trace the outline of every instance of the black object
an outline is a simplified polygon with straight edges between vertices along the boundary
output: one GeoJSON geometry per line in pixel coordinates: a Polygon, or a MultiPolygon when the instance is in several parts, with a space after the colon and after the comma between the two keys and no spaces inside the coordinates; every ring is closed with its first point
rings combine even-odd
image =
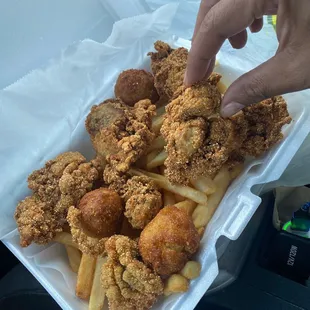
{"type": "Polygon", "coordinates": [[[310,310],[310,283],[300,278],[306,278],[309,268],[305,263],[306,259],[310,265],[310,246],[307,239],[282,232],[277,231],[272,224],[272,220],[274,201],[270,200],[262,222],[247,258],[238,278],[228,287],[203,298],[195,309],[200,310],[204,309],[215,310],[221,307],[231,310],[310,310]],[[295,266],[294,272],[290,273],[283,266],[287,261],[291,248],[291,244],[298,247],[293,266],[295,266]]]}
{"type": "Polygon", "coordinates": [[[0,255],[1,259],[0,270],[0,279],[4,276],[14,267],[19,263],[18,259],[10,252],[4,244],[0,241],[0,255]]]}
{"type": "Polygon", "coordinates": [[[18,309],[29,310],[39,309],[50,310],[62,310],[53,299],[40,284],[22,264],[20,264],[16,257],[0,242],[0,253],[1,257],[0,272],[0,310],[14,310],[18,309]]]}
{"type": "MultiPolygon", "coordinates": [[[[298,236],[283,231],[274,233],[272,236],[268,235],[270,242],[266,244],[261,253],[259,260],[260,265],[285,277],[304,285],[307,285],[307,281],[310,276],[310,239],[306,239],[302,237],[298,236]]],[[[310,288],[309,293],[310,295],[310,288]]]]}

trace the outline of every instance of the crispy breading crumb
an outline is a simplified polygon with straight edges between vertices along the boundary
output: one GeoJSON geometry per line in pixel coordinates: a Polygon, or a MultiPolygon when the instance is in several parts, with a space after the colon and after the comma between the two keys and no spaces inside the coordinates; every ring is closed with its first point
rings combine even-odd
{"type": "Polygon", "coordinates": [[[86,230],[83,226],[82,216],[81,211],[73,206],[71,206],[68,211],[67,218],[68,223],[69,223],[73,241],[78,244],[80,250],[84,253],[95,256],[105,254],[105,243],[108,238],[99,238],[91,236],[91,233],[87,234],[86,230]]]}
{"type": "MultiPolygon", "coordinates": [[[[242,111],[229,119],[224,119],[219,116],[219,111],[221,100],[221,95],[216,86],[212,84],[207,80],[199,83],[189,88],[179,90],[179,96],[174,99],[166,108],[167,113],[161,131],[162,134],[167,143],[166,149],[169,157],[165,160],[165,173],[171,182],[176,183],[188,184],[191,179],[205,175],[213,177],[218,172],[222,166],[229,158],[232,151],[236,149],[240,148],[246,136],[247,128],[247,124],[242,111]]],[[[214,75],[214,84],[219,81],[220,76],[214,75]]]]}
{"type": "Polygon", "coordinates": [[[158,296],[163,293],[163,283],[159,276],[156,275],[140,261],[138,259],[139,252],[137,242],[124,236],[116,235],[110,238],[106,243],[106,249],[108,256],[107,262],[103,265],[101,281],[106,293],[109,303],[109,309],[114,310],[122,309],[135,310],[140,310],[149,309],[155,302],[158,296]]]}
{"type": "Polygon", "coordinates": [[[135,176],[128,180],[125,186],[126,190],[123,196],[125,200],[126,204],[125,209],[125,215],[128,219],[133,228],[138,229],[143,229],[157,214],[160,210],[162,206],[162,198],[158,188],[153,181],[146,177],[139,177],[135,176]]]}
{"type": "Polygon", "coordinates": [[[243,144],[241,151],[244,155],[248,155],[257,157],[261,155],[283,138],[283,135],[281,131],[283,126],[290,123],[292,119],[289,115],[287,108],[287,105],[283,97],[279,96],[262,101],[262,102],[248,107],[243,110],[249,126],[247,137],[243,144]]]}
{"type": "Polygon", "coordinates": [[[28,246],[32,242],[43,244],[50,242],[57,232],[62,231],[62,227],[66,224],[66,217],[68,209],[71,205],[76,205],[85,193],[91,190],[95,183],[100,177],[98,170],[94,167],[92,163],[85,163],[86,159],[79,152],[69,152],[58,155],[54,160],[48,161],[42,169],[34,171],[28,178],[29,188],[33,190],[33,196],[29,197],[18,204],[15,214],[15,218],[19,229],[22,246],[28,246]]]}

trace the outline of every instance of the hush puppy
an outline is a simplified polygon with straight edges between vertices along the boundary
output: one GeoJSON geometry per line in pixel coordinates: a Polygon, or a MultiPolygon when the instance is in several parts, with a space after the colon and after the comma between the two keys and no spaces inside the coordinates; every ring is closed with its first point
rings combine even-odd
{"type": "Polygon", "coordinates": [[[200,239],[197,231],[190,217],[183,211],[174,206],[169,206],[162,209],[156,216],[144,229],[141,234],[139,241],[139,250],[145,264],[153,268],[156,273],[162,276],[167,276],[179,272],[194,253],[198,250],[200,239]]]}
{"type": "Polygon", "coordinates": [[[115,88],[115,96],[123,101],[126,105],[132,106],[139,101],[145,99],[150,99],[154,104],[159,98],[157,92],[154,86],[154,79],[151,73],[144,71],[146,70],[131,69],[122,72],[119,76],[116,83],[115,88]]]}
{"type": "Polygon", "coordinates": [[[106,188],[99,188],[88,193],[82,198],[78,206],[81,212],[83,224],[87,230],[95,236],[100,238],[104,237],[108,237],[118,232],[122,223],[123,215],[123,210],[124,212],[122,201],[119,195],[114,191],[110,189],[106,188]]]}

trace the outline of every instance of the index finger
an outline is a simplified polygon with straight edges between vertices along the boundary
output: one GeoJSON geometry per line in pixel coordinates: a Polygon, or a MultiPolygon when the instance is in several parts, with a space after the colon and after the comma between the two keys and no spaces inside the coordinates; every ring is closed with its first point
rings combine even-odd
{"type": "Polygon", "coordinates": [[[253,23],[254,19],[263,17],[264,1],[261,0],[259,4],[254,0],[236,0],[234,1],[221,1],[214,5],[207,14],[202,22],[194,40],[189,54],[185,80],[185,85],[190,85],[202,79],[206,75],[209,64],[211,60],[217,53],[226,39],[239,33],[253,23]]]}
{"type": "Polygon", "coordinates": [[[210,10],[214,5],[220,1],[221,0],[201,0],[199,10],[196,21],[194,32],[192,40],[194,41],[194,40],[205,17],[210,10]]]}

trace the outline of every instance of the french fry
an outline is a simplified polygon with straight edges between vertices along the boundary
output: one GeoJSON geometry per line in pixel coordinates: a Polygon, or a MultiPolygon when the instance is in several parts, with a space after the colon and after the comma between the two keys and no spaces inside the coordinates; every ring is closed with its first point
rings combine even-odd
{"type": "Polygon", "coordinates": [[[70,233],[62,232],[58,233],[56,233],[55,237],[53,239],[54,242],[57,242],[62,244],[71,246],[77,248],[78,248],[78,246],[74,241],[73,243],[72,237],[70,233]]]}
{"type": "Polygon", "coordinates": [[[218,82],[217,87],[220,93],[223,94],[226,92],[227,88],[223,83],[224,82],[219,81],[219,84],[218,82]]]}
{"type": "Polygon", "coordinates": [[[207,205],[199,204],[194,211],[192,216],[195,227],[198,229],[207,225],[211,219],[221,201],[224,196],[229,185],[231,180],[229,171],[228,171],[227,167],[223,167],[214,179],[215,184],[217,188],[216,192],[209,196],[208,203],[207,205]]]}
{"type": "Polygon", "coordinates": [[[175,199],[174,194],[168,191],[164,190],[163,193],[163,198],[164,206],[171,206],[175,205],[175,199]]]}
{"type": "Polygon", "coordinates": [[[176,207],[185,212],[191,217],[197,205],[194,201],[189,200],[185,200],[181,202],[175,204],[176,207]]]}
{"type": "Polygon", "coordinates": [[[184,201],[186,199],[184,197],[178,194],[175,194],[175,199],[177,203],[184,201]]]}
{"type": "Polygon", "coordinates": [[[216,191],[216,187],[214,182],[210,177],[202,176],[196,179],[191,181],[191,182],[195,189],[196,189],[206,194],[206,195],[210,195],[214,193],[216,191]]]}
{"type": "Polygon", "coordinates": [[[145,156],[145,166],[146,166],[156,158],[157,156],[161,151],[160,149],[156,149],[152,151],[145,156]]]}
{"type": "Polygon", "coordinates": [[[129,173],[133,175],[143,176],[147,176],[154,180],[155,183],[160,187],[175,194],[179,194],[184,197],[194,201],[199,204],[207,204],[208,198],[205,194],[190,187],[181,185],[175,185],[170,183],[166,177],[139,169],[135,169],[133,168],[129,170],[129,173]]]}
{"type": "Polygon", "coordinates": [[[242,172],[244,168],[244,164],[240,164],[235,166],[230,170],[230,176],[232,180],[238,177],[242,172]]]}
{"type": "Polygon", "coordinates": [[[150,170],[156,167],[163,165],[165,161],[167,158],[167,152],[164,150],[162,150],[157,156],[150,161],[149,162],[148,161],[146,166],[147,170],[150,170]]]}
{"type": "Polygon", "coordinates": [[[201,227],[197,229],[200,239],[202,239],[204,235],[205,229],[205,227],[201,227]]]}
{"type": "Polygon", "coordinates": [[[73,272],[78,273],[79,268],[81,260],[81,256],[82,256],[81,252],[77,249],[76,248],[69,245],[65,245],[66,250],[67,252],[69,263],[70,266],[73,272]]]}
{"type": "Polygon", "coordinates": [[[105,298],[105,291],[101,284],[101,270],[102,266],[106,261],[107,257],[98,257],[96,262],[96,266],[93,281],[90,297],[89,301],[89,305],[88,309],[91,310],[102,310],[104,304],[105,298]]]}
{"type": "Polygon", "coordinates": [[[194,279],[198,277],[199,277],[201,269],[201,265],[199,262],[193,261],[188,261],[181,271],[180,274],[186,278],[190,280],[194,279]]]}
{"type": "Polygon", "coordinates": [[[160,149],[161,150],[165,147],[166,143],[163,137],[161,136],[157,137],[152,143],[152,144],[148,150],[148,152],[150,152],[154,150],[160,149]]]}
{"type": "Polygon", "coordinates": [[[220,65],[219,64],[218,58],[217,60],[216,58],[215,65],[216,66],[220,65]]]}
{"type": "Polygon", "coordinates": [[[76,288],[76,296],[84,300],[88,300],[90,296],[92,288],[93,280],[96,264],[96,258],[87,254],[83,253],[80,265],[78,272],[76,288]]]}
{"type": "Polygon", "coordinates": [[[164,115],[161,115],[154,117],[152,123],[152,132],[154,132],[157,136],[160,132],[160,130],[164,121],[164,115]]]}
{"type": "Polygon", "coordinates": [[[167,296],[172,295],[170,294],[185,292],[188,290],[189,286],[189,281],[183,276],[179,274],[174,274],[170,276],[167,281],[164,288],[164,295],[167,296]]]}
{"type": "Polygon", "coordinates": [[[163,115],[166,111],[166,106],[164,106],[166,105],[162,106],[156,109],[156,117],[163,115]]]}

